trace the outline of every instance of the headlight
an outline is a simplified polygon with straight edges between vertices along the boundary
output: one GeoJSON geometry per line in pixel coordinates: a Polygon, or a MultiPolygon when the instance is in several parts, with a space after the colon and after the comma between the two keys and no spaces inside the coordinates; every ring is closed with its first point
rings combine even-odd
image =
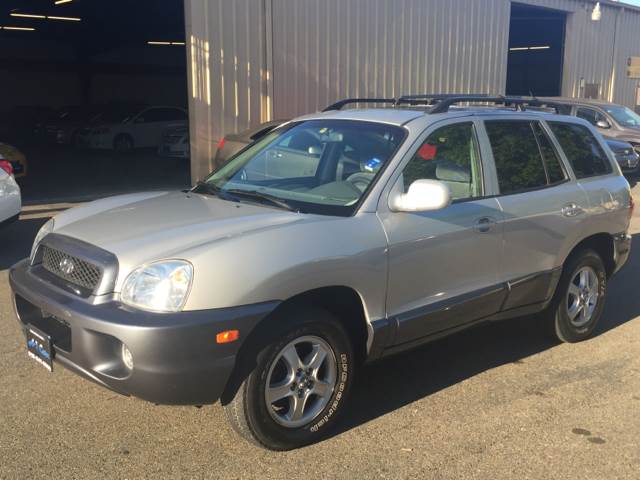
{"type": "Polygon", "coordinates": [[[52,232],[54,227],[54,219],[52,218],[44,224],[38,232],[33,243],[30,256],[30,263],[33,264],[34,258],[39,244],[45,236],[52,232]]]}
{"type": "Polygon", "coordinates": [[[176,312],[181,310],[185,303],[190,289],[193,275],[193,268],[190,263],[178,260],[169,260],[155,263],[140,267],[128,275],[122,288],[121,299],[123,303],[137,308],[159,312],[176,312]]]}

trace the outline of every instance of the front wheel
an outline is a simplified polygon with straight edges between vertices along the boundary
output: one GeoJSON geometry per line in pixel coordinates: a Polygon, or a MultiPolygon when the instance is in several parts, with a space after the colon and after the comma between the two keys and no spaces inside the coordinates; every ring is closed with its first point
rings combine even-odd
{"type": "Polygon", "coordinates": [[[560,341],[573,343],[584,340],[592,335],[603,312],[607,288],[607,274],[601,257],[594,250],[584,250],[569,259],[563,271],[551,309],[555,334],[560,341]]]}
{"type": "Polygon", "coordinates": [[[325,310],[308,309],[296,312],[296,318],[285,318],[280,324],[290,325],[279,336],[277,341],[263,348],[258,356],[255,368],[243,382],[233,399],[224,407],[227,418],[235,430],[246,439],[259,446],[274,450],[288,450],[318,441],[335,422],[344,405],[353,378],[354,356],[349,338],[341,324],[325,310]]]}

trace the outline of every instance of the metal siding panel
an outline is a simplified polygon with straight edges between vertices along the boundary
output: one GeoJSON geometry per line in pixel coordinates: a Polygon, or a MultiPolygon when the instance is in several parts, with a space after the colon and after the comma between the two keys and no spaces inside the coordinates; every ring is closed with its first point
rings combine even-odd
{"type": "MultiPolygon", "coordinates": [[[[192,178],[199,178],[210,169],[217,140],[226,133],[240,130],[270,118],[287,118],[323,108],[337,99],[352,96],[392,96],[406,93],[441,92],[471,92],[504,93],[506,81],[510,4],[508,0],[302,0],[184,0],[188,47],[192,164],[192,178]]],[[[626,58],[640,55],[640,11],[626,9],[618,20],[616,52],[613,47],[619,8],[602,2],[602,21],[593,23],[589,18],[593,3],[576,0],[521,0],[520,3],[568,11],[563,78],[563,95],[580,96],[580,79],[601,85],[601,96],[631,106],[635,104],[637,80],[626,79],[626,58]]]]}
{"type": "Polygon", "coordinates": [[[188,47],[187,53],[188,65],[192,180],[199,179],[212,169],[217,141],[226,133],[243,129],[270,117],[267,81],[268,76],[266,58],[265,4],[263,0],[185,0],[185,12],[188,47]]]}
{"type": "Polygon", "coordinates": [[[504,92],[505,87],[510,3],[506,0],[484,0],[479,7],[477,0],[348,0],[273,0],[274,112],[276,117],[287,118],[323,108],[337,99],[352,96],[393,96],[415,92],[504,92]],[[474,16],[460,13],[474,11],[474,16]]]}

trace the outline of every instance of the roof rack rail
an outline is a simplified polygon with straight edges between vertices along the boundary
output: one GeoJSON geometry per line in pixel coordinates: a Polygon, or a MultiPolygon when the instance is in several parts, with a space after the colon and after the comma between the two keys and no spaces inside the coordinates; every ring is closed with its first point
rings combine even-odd
{"type": "Polygon", "coordinates": [[[362,103],[372,103],[387,104],[391,104],[395,106],[396,102],[396,98],[347,98],[349,99],[344,99],[330,105],[321,111],[326,112],[340,110],[345,106],[349,104],[362,103]]]}
{"type": "Polygon", "coordinates": [[[453,97],[462,99],[463,98],[473,100],[479,97],[487,98],[491,96],[487,94],[419,94],[415,95],[404,95],[398,98],[396,102],[396,106],[404,104],[407,105],[421,105],[432,106],[441,101],[453,97]]]}
{"type": "Polygon", "coordinates": [[[430,114],[443,113],[447,112],[451,106],[461,103],[469,103],[473,102],[480,103],[489,103],[495,105],[502,105],[506,107],[514,107],[521,112],[528,107],[539,108],[549,108],[554,109],[556,113],[560,113],[563,106],[561,103],[552,101],[542,100],[532,97],[506,96],[499,95],[493,96],[482,94],[477,95],[473,94],[469,95],[441,95],[435,98],[434,106],[429,112],[430,114]]]}

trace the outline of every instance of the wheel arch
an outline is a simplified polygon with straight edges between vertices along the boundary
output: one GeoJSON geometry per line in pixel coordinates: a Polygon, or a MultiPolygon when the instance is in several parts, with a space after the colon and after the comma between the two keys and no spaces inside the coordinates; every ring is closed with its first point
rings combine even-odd
{"type": "Polygon", "coordinates": [[[258,352],[264,347],[265,343],[274,340],[278,330],[277,322],[287,313],[301,310],[307,307],[314,307],[326,310],[337,318],[344,327],[351,341],[358,364],[366,360],[368,347],[373,337],[373,330],[369,321],[363,297],[352,287],[335,285],[316,288],[299,293],[283,301],[268,315],[260,321],[244,341],[236,357],[236,364],[220,399],[224,406],[232,400],[244,379],[253,370],[258,352]]]}
{"type": "Polygon", "coordinates": [[[372,333],[363,298],[354,288],[346,286],[328,286],[311,289],[295,295],[282,302],[270,315],[275,317],[287,311],[301,309],[307,306],[312,306],[326,310],[337,318],[345,328],[352,342],[353,347],[359,361],[363,361],[366,357],[369,338],[372,333]]]}
{"type": "Polygon", "coordinates": [[[600,256],[604,264],[607,275],[609,278],[614,272],[616,267],[615,260],[615,253],[614,236],[608,233],[603,232],[594,234],[582,240],[573,247],[565,259],[563,265],[567,263],[568,259],[577,254],[577,253],[586,249],[592,249],[600,256]]]}

